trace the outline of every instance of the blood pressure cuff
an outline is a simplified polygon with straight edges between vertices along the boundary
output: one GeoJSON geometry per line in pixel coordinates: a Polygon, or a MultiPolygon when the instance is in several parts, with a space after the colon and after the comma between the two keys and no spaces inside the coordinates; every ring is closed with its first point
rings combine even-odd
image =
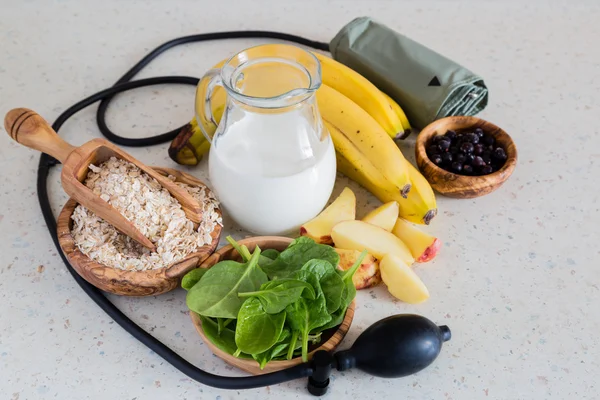
{"type": "Polygon", "coordinates": [[[367,17],[359,17],[343,27],[330,43],[330,51],[333,58],[358,72],[395,100],[403,109],[407,116],[411,125],[421,129],[433,121],[448,116],[460,115],[469,116],[477,114],[486,107],[488,100],[488,91],[481,77],[451,60],[391,29],[367,17]]]}

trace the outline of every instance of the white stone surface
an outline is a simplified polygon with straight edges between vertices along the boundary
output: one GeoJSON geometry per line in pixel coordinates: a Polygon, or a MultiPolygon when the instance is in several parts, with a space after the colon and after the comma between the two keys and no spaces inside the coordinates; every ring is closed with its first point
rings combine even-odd
{"type": "MultiPolygon", "coordinates": [[[[328,398],[427,399],[598,399],[599,354],[598,337],[600,330],[599,214],[600,132],[598,128],[600,81],[600,4],[596,1],[329,1],[20,1],[0,0],[0,114],[19,106],[31,107],[51,121],[75,101],[113,84],[130,66],[159,44],[179,36],[205,32],[244,29],[285,31],[325,42],[355,16],[370,15],[481,74],[490,88],[490,105],[481,116],[503,127],[516,140],[521,158],[513,176],[500,191],[475,200],[439,199],[440,214],[428,229],[445,241],[441,254],[433,262],[414,267],[433,294],[428,302],[414,307],[391,299],[384,286],[359,293],[356,319],[343,347],[347,347],[365,328],[382,317],[398,313],[418,313],[451,328],[454,336],[431,367],[413,376],[392,380],[373,378],[358,371],[334,373],[328,398]]],[[[309,398],[302,380],[272,387],[243,391],[217,390],[190,380],[118,327],[85,295],[65,269],[46,231],[36,197],[36,172],[38,155],[3,136],[0,141],[0,398],[4,399],[264,399],[309,398]]],[[[188,318],[182,289],[156,298],[134,299],[110,297],[124,312],[189,361],[210,372],[235,376],[243,375],[212,355],[196,334],[188,318]]],[[[176,127],[192,118],[194,88],[170,85],[147,88],[120,95],[109,110],[108,124],[118,132],[139,137],[176,127]]],[[[250,39],[186,45],[171,50],[140,73],[139,77],[170,75],[201,76],[210,66],[235,51],[265,41],[250,39]]],[[[100,135],[94,120],[97,105],[91,106],[66,123],[59,133],[76,145],[100,135]]],[[[175,167],[166,154],[167,145],[127,150],[148,164],[175,167]]],[[[66,200],[59,185],[59,168],[54,168],[50,181],[52,201],[56,212],[66,200]]],[[[377,205],[377,201],[351,182],[359,197],[360,216],[377,205]]],[[[189,171],[205,178],[205,164],[189,171]]],[[[229,231],[240,237],[244,234],[227,221],[229,231]]],[[[411,142],[401,145],[407,154],[414,152],[411,142]]],[[[336,193],[348,182],[340,177],[336,193]]]]}

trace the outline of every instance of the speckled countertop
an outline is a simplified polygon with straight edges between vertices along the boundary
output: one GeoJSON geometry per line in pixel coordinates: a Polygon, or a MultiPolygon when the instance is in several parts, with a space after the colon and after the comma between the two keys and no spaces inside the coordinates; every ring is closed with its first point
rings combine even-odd
{"type": "MultiPolygon", "coordinates": [[[[394,313],[418,313],[452,328],[453,337],[432,367],[407,378],[392,380],[373,378],[356,371],[334,374],[328,398],[427,399],[598,399],[600,313],[599,210],[600,139],[598,126],[600,82],[600,4],[596,1],[330,1],[74,1],[0,1],[0,114],[19,106],[31,107],[51,121],[75,101],[111,85],[134,63],[154,47],[176,36],[220,30],[247,29],[279,30],[326,41],[343,25],[358,15],[370,15],[454,59],[483,76],[490,90],[490,106],[481,116],[503,127],[516,140],[521,158],[513,176],[500,191],[476,200],[439,199],[440,214],[429,229],[445,242],[441,253],[433,262],[415,267],[433,296],[416,307],[394,301],[383,286],[360,292],[355,321],[343,346],[348,346],[369,324],[394,313]]],[[[40,399],[264,399],[307,398],[304,381],[241,392],[211,389],[188,379],[113,323],[81,290],[66,271],[45,228],[37,202],[35,182],[38,154],[3,137],[0,145],[0,398],[11,400],[40,399]]],[[[195,365],[217,374],[242,375],[211,354],[196,334],[187,314],[182,289],[156,298],[134,299],[110,297],[124,312],[195,365]]],[[[178,126],[192,117],[194,87],[156,86],[119,96],[109,110],[108,125],[130,136],[144,136],[178,126]]],[[[140,78],[161,75],[199,75],[233,51],[261,42],[255,39],[185,45],[169,51],[141,73],[140,78]]],[[[98,136],[93,105],[65,124],[60,134],[76,145],[98,136]]],[[[175,167],[163,146],[128,150],[147,164],[175,167]]],[[[66,200],[59,185],[59,167],[50,176],[51,198],[56,213],[66,200]]],[[[377,201],[351,182],[358,196],[360,216],[377,205],[377,201]]],[[[229,231],[239,237],[245,235],[226,220],[229,231]]],[[[205,164],[190,172],[204,179],[205,164]]],[[[406,154],[412,154],[412,143],[401,144],[406,154]]],[[[340,177],[336,193],[349,182],[340,177]]]]}

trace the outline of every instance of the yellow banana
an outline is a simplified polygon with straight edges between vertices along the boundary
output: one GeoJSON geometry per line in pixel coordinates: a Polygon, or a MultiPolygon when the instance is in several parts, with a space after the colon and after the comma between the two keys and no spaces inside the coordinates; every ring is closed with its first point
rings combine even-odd
{"type": "Polygon", "coordinates": [[[417,190],[411,190],[406,199],[401,196],[398,187],[390,183],[385,177],[359,150],[340,130],[324,119],[324,125],[328,129],[336,151],[337,170],[358,183],[368,190],[380,200],[385,203],[392,201],[398,202],[400,210],[399,215],[403,218],[418,224],[427,224],[437,215],[437,209],[435,197],[431,188],[427,181],[414,166],[407,161],[406,162],[412,181],[417,190]]]}
{"type": "Polygon", "coordinates": [[[399,193],[404,197],[409,193],[411,185],[405,158],[392,138],[388,136],[381,126],[363,109],[347,97],[324,84],[316,91],[317,102],[322,118],[341,131],[356,147],[387,179],[391,183],[399,188],[399,193]]]}
{"type": "Polygon", "coordinates": [[[412,186],[411,191],[408,195],[408,197],[404,203],[404,213],[401,210],[400,216],[413,222],[415,218],[422,220],[421,224],[429,224],[429,221],[437,215],[437,205],[435,195],[431,186],[427,180],[414,165],[407,161],[406,161],[412,186]],[[407,212],[408,217],[403,214],[407,212]]]}
{"type": "Polygon", "coordinates": [[[394,111],[393,107],[382,92],[372,83],[357,72],[343,64],[331,58],[318,53],[313,52],[322,65],[322,80],[324,84],[338,91],[356,103],[377,121],[388,134],[388,135],[394,139],[404,135],[405,130],[398,114],[394,111]]]}
{"type": "Polygon", "coordinates": [[[373,167],[368,167],[367,163],[362,163],[362,168],[357,166],[351,162],[340,153],[336,151],[337,169],[338,171],[359,184],[369,191],[383,203],[394,201],[398,202],[399,206],[399,216],[407,220],[417,224],[429,224],[437,214],[435,199],[431,205],[422,200],[420,196],[410,193],[407,199],[402,198],[399,194],[396,187],[388,182],[382,174],[373,167]]]}
{"type": "Polygon", "coordinates": [[[398,103],[394,101],[391,97],[386,94],[382,92],[382,93],[388,101],[394,112],[398,117],[401,122],[403,132],[396,138],[401,139],[406,139],[410,134],[412,130],[411,126],[406,115],[403,110],[398,103]]]}

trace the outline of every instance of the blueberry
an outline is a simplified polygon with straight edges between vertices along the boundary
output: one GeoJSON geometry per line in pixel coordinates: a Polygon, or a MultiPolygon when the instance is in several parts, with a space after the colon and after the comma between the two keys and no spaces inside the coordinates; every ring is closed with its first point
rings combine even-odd
{"type": "Polygon", "coordinates": [[[467,164],[464,164],[462,167],[462,169],[463,173],[469,175],[473,173],[473,169],[471,165],[467,164]]]}
{"type": "Polygon", "coordinates": [[[486,165],[481,169],[481,173],[485,175],[492,173],[493,170],[491,166],[490,165],[486,165]]]}
{"type": "Polygon", "coordinates": [[[448,140],[441,140],[437,145],[440,150],[440,151],[444,152],[448,151],[448,150],[450,146],[450,141],[448,140]]]}
{"type": "Polygon", "coordinates": [[[472,163],[473,167],[475,167],[480,168],[485,166],[487,164],[483,161],[482,157],[476,156],[473,161],[472,163]]]}
{"type": "Polygon", "coordinates": [[[486,134],[482,138],[482,142],[487,146],[494,145],[495,141],[494,137],[486,134]]]}
{"type": "Polygon", "coordinates": [[[481,156],[485,163],[489,165],[491,162],[491,153],[488,151],[484,151],[481,155],[481,156]]]}
{"type": "Polygon", "coordinates": [[[492,154],[492,157],[496,160],[501,161],[505,161],[507,157],[507,156],[505,152],[502,148],[498,147],[499,148],[496,148],[492,154]]]}
{"type": "Polygon", "coordinates": [[[473,154],[466,154],[465,157],[465,162],[469,164],[471,164],[473,161],[475,157],[473,154]]]}
{"type": "Polygon", "coordinates": [[[434,145],[430,145],[429,147],[428,145],[427,152],[428,156],[432,157],[433,156],[437,154],[439,154],[439,150],[438,146],[434,145]]]}
{"type": "Polygon", "coordinates": [[[480,128],[476,128],[474,131],[475,134],[480,138],[482,138],[484,134],[482,129],[480,128]]]}
{"type": "Polygon", "coordinates": [[[460,173],[462,169],[462,164],[459,162],[453,162],[452,165],[452,170],[458,173],[460,173]]]}
{"type": "Polygon", "coordinates": [[[451,153],[447,152],[445,153],[443,153],[441,157],[442,157],[443,162],[448,164],[452,162],[453,161],[453,157],[451,153]]]}
{"type": "Polygon", "coordinates": [[[468,142],[475,144],[479,143],[479,136],[478,136],[474,133],[468,133],[466,137],[468,142]]]}
{"type": "Polygon", "coordinates": [[[440,142],[444,137],[440,135],[436,136],[435,135],[431,141],[433,144],[436,144],[440,142]]]}
{"type": "Polygon", "coordinates": [[[459,150],[457,146],[454,145],[450,146],[449,151],[452,155],[457,154],[459,150]]]}
{"type": "Polygon", "coordinates": [[[480,155],[482,154],[484,150],[484,146],[481,144],[476,144],[474,147],[474,154],[476,155],[480,155]]]}
{"type": "Polygon", "coordinates": [[[472,153],[474,149],[474,145],[472,143],[466,142],[464,143],[462,143],[460,147],[460,150],[466,153],[472,153]]]}
{"type": "Polygon", "coordinates": [[[454,160],[458,162],[463,163],[466,161],[466,157],[464,153],[458,153],[454,158],[454,160]]]}
{"type": "Polygon", "coordinates": [[[431,160],[434,164],[438,165],[438,166],[442,164],[442,158],[441,156],[436,154],[431,159],[431,160]]]}
{"type": "Polygon", "coordinates": [[[445,134],[445,138],[446,137],[450,139],[455,139],[457,135],[457,133],[456,132],[452,130],[448,130],[445,134]]]}
{"type": "Polygon", "coordinates": [[[489,145],[488,147],[487,145],[487,149],[489,152],[493,152],[494,148],[494,147],[493,145],[489,145]]]}

